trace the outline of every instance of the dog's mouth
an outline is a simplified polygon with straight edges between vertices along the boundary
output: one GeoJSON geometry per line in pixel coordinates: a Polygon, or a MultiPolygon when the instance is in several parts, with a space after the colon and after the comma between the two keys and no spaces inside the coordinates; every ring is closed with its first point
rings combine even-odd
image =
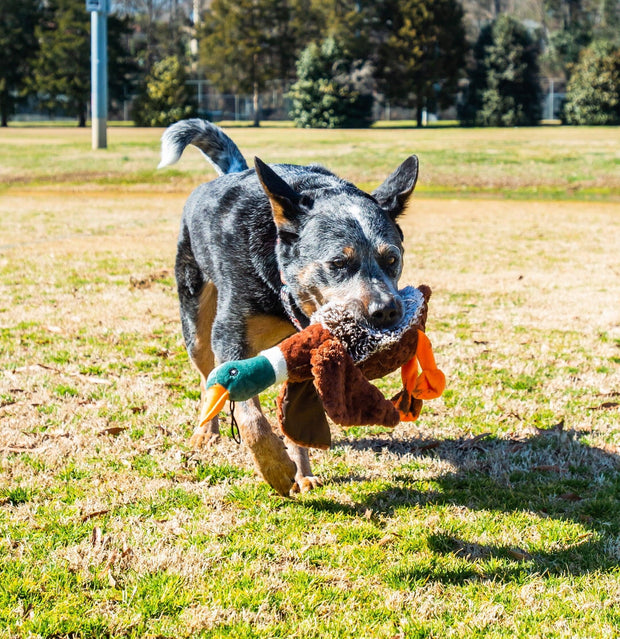
{"type": "Polygon", "coordinates": [[[349,300],[345,299],[342,303],[352,315],[358,318],[358,321],[376,329],[389,329],[397,325],[403,319],[403,302],[399,295],[379,295],[375,297],[368,297],[365,299],[354,298],[349,300]]]}
{"type": "Polygon", "coordinates": [[[357,286],[341,287],[325,290],[321,290],[315,287],[310,287],[298,292],[295,296],[297,306],[308,318],[321,309],[332,304],[336,304],[345,309],[359,321],[375,329],[388,329],[397,325],[403,319],[403,302],[400,295],[391,291],[369,291],[366,287],[357,286]]]}
{"type": "Polygon", "coordinates": [[[369,354],[384,347],[379,344],[389,344],[394,345],[413,324],[422,322],[425,309],[425,297],[423,292],[415,287],[407,286],[399,291],[398,299],[401,306],[401,319],[391,327],[376,327],[368,321],[368,317],[364,304],[359,300],[354,300],[350,302],[334,301],[320,308],[311,318],[311,323],[318,323],[324,326],[345,345],[355,362],[362,362],[369,354]]]}
{"type": "Polygon", "coordinates": [[[404,311],[402,299],[398,296],[394,296],[388,299],[384,298],[380,298],[377,300],[368,301],[357,298],[346,299],[341,296],[328,301],[316,308],[313,312],[321,312],[322,310],[331,306],[337,306],[346,310],[347,314],[361,324],[376,329],[389,329],[399,324],[403,318],[404,311]]]}

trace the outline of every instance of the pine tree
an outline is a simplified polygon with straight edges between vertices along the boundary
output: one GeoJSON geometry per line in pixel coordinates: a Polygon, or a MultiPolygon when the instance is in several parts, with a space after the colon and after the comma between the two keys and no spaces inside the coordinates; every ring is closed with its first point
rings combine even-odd
{"type": "Polygon", "coordinates": [[[380,0],[367,7],[368,40],[367,51],[376,51],[374,58],[375,75],[380,89],[389,100],[396,104],[417,106],[418,127],[422,125],[422,112],[425,107],[444,106],[452,102],[468,47],[466,42],[462,8],[458,0],[380,0]]]}
{"type": "Polygon", "coordinates": [[[77,116],[80,128],[85,126],[87,107],[90,96],[90,17],[82,0],[53,0],[48,6],[49,18],[37,30],[40,52],[33,66],[34,72],[31,85],[38,93],[44,105],[51,109],[62,106],[69,114],[77,116]]]}
{"type": "Polygon", "coordinates": [[[347,59],[342,49],[333,38],[327,38],[320,46],[314,43],[310,44],[302,53],[297,65],[298,81],[293,84],[289,93],[293,103],[291,114],[297,127],[323,128],[366,127],[372,123],[372,112],[373,98],[369,88],[364,91],[364,79],[368,77],[368,69],[356,69],[354,63],[347,59]]]}
{"type": "Polygon", "coordinates": [[[544,0],[547,17],[553,26],[550,30],[548,48],[545,57],[554,72],[570,75],[568,67],[578,62],[581,51],[595,41],[609,40],[616,45],[620,44],[620,6],[617,0],[544,0]]]}
{"type": "Polygon", "coordinates": [[[24,93],[25,87],[24,81],[30,70],[31,62],[37,52],[37,41],[35,35],[35,28],[41,16],[40,0],[2,0],[2,8],[0,24],[0,108],[1,126],[6,127],[8,123],[8,118],[13,111],[19,95],[24,93]]]}
{"type": "Polygon", "coordinates": [[[563,115],[563,119],[569,124],[588,125],[611,125],[620,124],[620,47],[614,47],[610,42],[597,42],[582,51],[578,62],[574,67],[567,89],[563,115]]]}
{"type": "Polygon", "coordinates": [[[132,31],[130,22],[128,18],[110,14],[108,18],[108,94],[110,103],[115,100],[122,103],[134,92],[138,76],[142,76],[141,70],[134,56],[130,53],[129,48],[132,31]]]}
{"type": "Polygon", "coordinates": [[[512,17],[503,15],[482,30],[474,49],[475,62],[470,74],[470,82],[467,100],[460,110],[460,116],[463,123],[484,126],[516,126],[533,125],[539,122],[541,113],[540,100],[540,87],[538,83],[538,47],[524,26],[512,17]]]}
{"type": "Polygon", "coordinates": [[[320,13],[313,10],[311,0],[214,0],[203,18],[203,29],[200,45],[200,55],[201,65],[210,81],[222,91],[252,93],[254,100],[254,124],[258,126],[260,119],[259,95],[271,80],[285,81],[293,75],[296,57],[303,46],[318,32],[317,25],[320,20],[320,13]]]}
{"type": "MultiPolygon", "coordinates": [[[[86,123],[87,106],[91,96],[91,58],[90,15],[83,0],[52,0],[46,7],[43,20],[36,30],[39,53],[32,65],[33,72],[28,82],[30,90],[36,92],[45,107],[51,109],[61,108],[78,118],[78,126],[83,127],[86,123]]],[[[128,37],[130,31],[128,20],[108,15],[108,98],[122,100],[130,91],[137,68],[130,56],[123,41],[128,37]]]]}

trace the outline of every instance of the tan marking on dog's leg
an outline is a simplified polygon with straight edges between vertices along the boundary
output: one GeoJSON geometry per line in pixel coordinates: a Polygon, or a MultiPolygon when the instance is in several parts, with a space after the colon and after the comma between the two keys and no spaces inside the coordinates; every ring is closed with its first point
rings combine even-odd
{"type": "Polygon", "coordinates": [[[211,331],[217,307],[217,291],[213,283],[206,283],[200,295],[196,332],[196,340],[191,355],[194,363],[200,372],[201,404],[199,422],[190,439],[190,447],[199,448],[209,446],[218,441],[220,437],[219,426],[219,420],[217,416],[202,426],[201,425],[204,418],[204,401],[206,389],[205,382],[208,375],[215,366],[215,358],[211,346],[211,331]]]}
{"type": "Polygon", "coordinates": [[[257,470],[269,485],[281,495],[288,496],[295,482],[296,470],[296,465],[288,456],[284,442],[274,433],[270,424],[261,411],[259,402],[257,397],[238,404],[238,421],[241,439],[251,450],[257,470]]]}
{"type": "Polygon", "coordinates": [[[217,309],[217,290],[214,284],[209,282],[205,284],[200,295],[198,313],[196,327],[196,338],[192,354],[192,358],[197,367],[202,374],[206,378],[215,365],[215,358],[211,346],[211,332],[217,309]]]}
{"type": "Polygon", "coordinates": [[[295,329],[289,321],[270,315],[258,315],[247,318],[246,323],[246,337],[252,357],[261,351],[276,345],[284,339],[295,333],[295,329]]]}
{"type": "Polygon", "coordinates": [[[285,444],[290,456],[296,465],[297,469],[294,486],[292,487],[293,492],[307,492],[318,486],[322,486],[322,481],[312,473],[309,457],[308,448],[301,447],[285,437],[285,444]]]}

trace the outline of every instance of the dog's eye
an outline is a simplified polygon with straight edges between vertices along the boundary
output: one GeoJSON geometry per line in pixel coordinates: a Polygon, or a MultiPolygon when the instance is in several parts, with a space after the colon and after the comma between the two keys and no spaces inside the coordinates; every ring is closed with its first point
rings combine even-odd
{"type": "Polygon", "coordinates": [[[394,254],[389,254],[384,256],[382,260],[383,268],[393,268],[397,266],[399,262],[399,257],[394,254]]]}
{"type": "Polygon", "coordinates": [[[337,258],[333,260],[332,260],[330,264],[332,268],[337,269],[342,269],[346,267],[347,263],[347,261],[343,258],[337,258]]]}

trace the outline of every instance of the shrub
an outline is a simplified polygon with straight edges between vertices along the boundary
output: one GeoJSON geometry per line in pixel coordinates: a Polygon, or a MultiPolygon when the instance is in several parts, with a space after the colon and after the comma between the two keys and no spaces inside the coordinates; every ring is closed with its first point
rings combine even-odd
{"type": "Polygon", "coordinates": [[[186,85],[186,75],[183,67],[178,58],[174,56],[170,56],[154,64],[151,73],[147,76],[143,90],[136,100],[132,112],[133,120],[137,126],[167,126],[179,120],[194,116],[196,112],[196,107],[186,85]]]}
{"type": "Polygon", "coordinates": [[[588,125],[609,125],[620,124],[620,47],[616,47],[611,43],[603,41],[594,43],[581,52],[578,63],[573,67],[571,77],[567,87],[566,100],[563,112],[563,119],[567,124],[588,125]]]}
{"type": "Polygon", "coordinates": [[[297,81],[291,88],[289,95],[292,99],[291,115],[297,127],[328,128],[367,127],[372,123],[372,114],[373,98],[368,87],[371,75],[368,65],[357,65],[343,54],[342,49],[333,38],[328,38],[319,46],[313,42],[303,51],[297,64],[297,81]]]}

